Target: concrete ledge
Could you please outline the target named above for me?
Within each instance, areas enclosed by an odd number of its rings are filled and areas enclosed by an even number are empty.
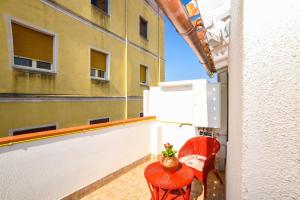
[[[7,146],[12,145],[18,143],[28,142],[38,140],[45,139],[53,137],[57,137],[72,134],[80,133],[92,130],[94,129],[107,128],[115,126],[124,125],[126,124],[140,122],[148,120],[154,120],[157,118],[152,116],[151,116],[149,117],[145,117],[135,118],[124,120],[120,120],[104,123],[92,125],[87,125],[75,127],[66,128],[62,129],[46,131],[42,132],[32,133],[22,135],[12,136],[11,136],[0,138],[0,147],[3,146]]]

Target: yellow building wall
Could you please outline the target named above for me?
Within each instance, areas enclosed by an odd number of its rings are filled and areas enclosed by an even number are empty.
[[[110,31],[113,32],[122,37],[125,37],[125,28],[126,24],[125,21],[126,9],[125,5],[126,1],[124,0],[110,0],[110,11],[108,16],[107,14],[91,4],[91,0],[56,0],[55,2],[69,9],[74,12],[78,15],[83,17],[89,20]],[[143,4],[143,1],[139,0],[138,4]]]
[[[125,101],[119,101],[115,100],[113,101],[94,101],[68,102],[70,101],[62,102],[26,102],[0,103],[0,118],[1,122],[0,131],[0,137],[7,136],[10,129],[24,128],[50,124],[58,124],[59,128],[63,128],[81,125],[85,125],[89,124],[89,120],[99,118],[103,118],[110,117],[111,120],[115,120],[124,119],[125,113]]]
[[[140,116],[140,113],[144,112],[143,111],[143,100],[139,100],[138,99],[134,100],[128,100],[128,118],[135,118]]]
[[[11,1],[10,4],[1,2],[0,12],[26,23],[48,30],[57,34],[58,45],[57,50],[57,73],[54,75],[44,75],[46,74],[28,72],[21,70],[13,70],[8,61],[9,56],[8,51],[8,44],[2,46],[1,52],[7,52],[0,55],[2,61],[4,59],[0,81],[5,83],[0,89],[0,93],[29,93],[67,95],[100,96],[125,96],[125,87],[124,83],[125,73],[125,43],[97,30],[93,27],[85,25],[62,13],[57,11],[50,7],[44,5],[39,1],[27,0],[32,4],[19,3]],[[90,79],[89,70],[89,59],[90,47],[101,49],[111,53],[110,78],[109,83],[98,83]],[[5,31],[0,34],[1,41],[9,41],[7,21],[6,23],[2,17],[0,29]],[[41,9],[44,12],[37,12],[37,8]],[[20,10],[27,10],[27,12],[20,12]],[[10,6],[12,2],[14,6]]]
[[[75,19],[67,14],[53,8],[39,0],[6,0],[0,2],[0,94],[18,94],[37,95],[95,97],[116,97],[135,96],[142,97],[144,90],[149,87],[140,85],[139,70],[139,65],[143,64],[149,66],[149,86],[154,86],[164,79],[164,20],[154,12],[144,0],[128,0],[128,42],[127,54],[125,39],[126,34],[125,19],[126,12],[124,0],[117,1],[111,0],[111,11],[109,17],[90,4],[90,0],[59,0],[53,1],[58,7],[67,9],[79,18]],[[0,136],[6,135],[9,128],[17,128],[28,127],[58,122],[60,128],[85,124],[87,119],[110,116],[112,120],[136,117],[142,110],[142,100],[128,100],[127,104],[124,100],[110,102],[44,102],[34,103],[22,102],[0,103]],[[9,26],[11,17],[19,22],[55,33],[57,40],[57,46],[56,53],[57,59],[56,74],[33,72],[12,68],[11,37]],[[91,47],[110,53],[110,80],[106,82],[91,80],[90,75],[90,60],[89,56]],[[148,20],[148,40],[141,38],[139,34],[139,15]],[[119,36],[118,37],[107,34],[90,24],[92,23],[103,28]],[[49,112],[49,116],[44,115]],[[138,49],[135,45],[140,46]]]
[[[161,17],[159,20],[159,34],[158,32],[159,36],[159,53],[160,57],[164,59],[165,57],[165,48],[164,44],[165,32],[165,22]]]
[[[165,61],[166,60],[162,59],[160,61],[160,82],[164,82],[165,80]]]
[[[165,23],[163,19],[161,18],[160,17],[159,24],[159,51],[160,61],[159,65],[160,73],[160,82],[164,82],[165,80],[165,48],[164,44],[165,30]]]
[[[150,51],[155,54],[158,54],[158,34],[159,18],[158,16],[153,10],[145,1],[137,0],[128,0],[128,39],[134,43]],[[148,38],[147,40],[140,36],[139,31],[139,18],[140,16],[144,18],[148,23]]]
[[[148,89],[148,87],[140,84],[140,64],[144,65],[148,67],[148,74],[149,72],[148,79],[149,77],[148,84],[150,86],[155,86],[157,85],[159,81],[158,70],[158,59],[154,57],[151,55],[143,53],[135,48],[131,47],[128,47],[128,78],[128,93],[127,91],[128,96],[143,96],[143,90]]]

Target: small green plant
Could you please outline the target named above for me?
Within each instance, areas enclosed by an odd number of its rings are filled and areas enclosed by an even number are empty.
[[[174,155],[178,152],[174,150],[173,149],[173,145],[172,145],[168,143],[166,144],[164,144],[165,149],[166,150],[162,151],[163,156],[167,157],[171,157],[176,156]]]

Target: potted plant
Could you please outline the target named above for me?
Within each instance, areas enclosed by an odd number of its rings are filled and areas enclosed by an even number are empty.
[[[168,172],[174,172],[178,168],[179,162],[175,154],[178,152],[174,150],[173,149],[173,145],[172,145],[168,143],[166,144],[164,144],[165,149],[166,150],[162,151],[162,157],[160,161],[162,168]]]

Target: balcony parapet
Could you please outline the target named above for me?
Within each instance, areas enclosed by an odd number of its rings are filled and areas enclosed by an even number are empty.
[[[5,146],[21,143],[34,141],[36,140],[40,140],[54,137],[58,137],[68,135],[81,133],[81,134],[91,130],[108,128],[116,126],[124,125],[132,123],[140,122],[150,120],[154,120],[157,118],[154,116],[150,116],[146,117],[143,117],[135,118],[124,120],[119,120],[105,123],[90,125],[86,125],[67,128],[60,129],[40,132],[21,135],[13,136],[11,136],[0,138],[0,147]]]

